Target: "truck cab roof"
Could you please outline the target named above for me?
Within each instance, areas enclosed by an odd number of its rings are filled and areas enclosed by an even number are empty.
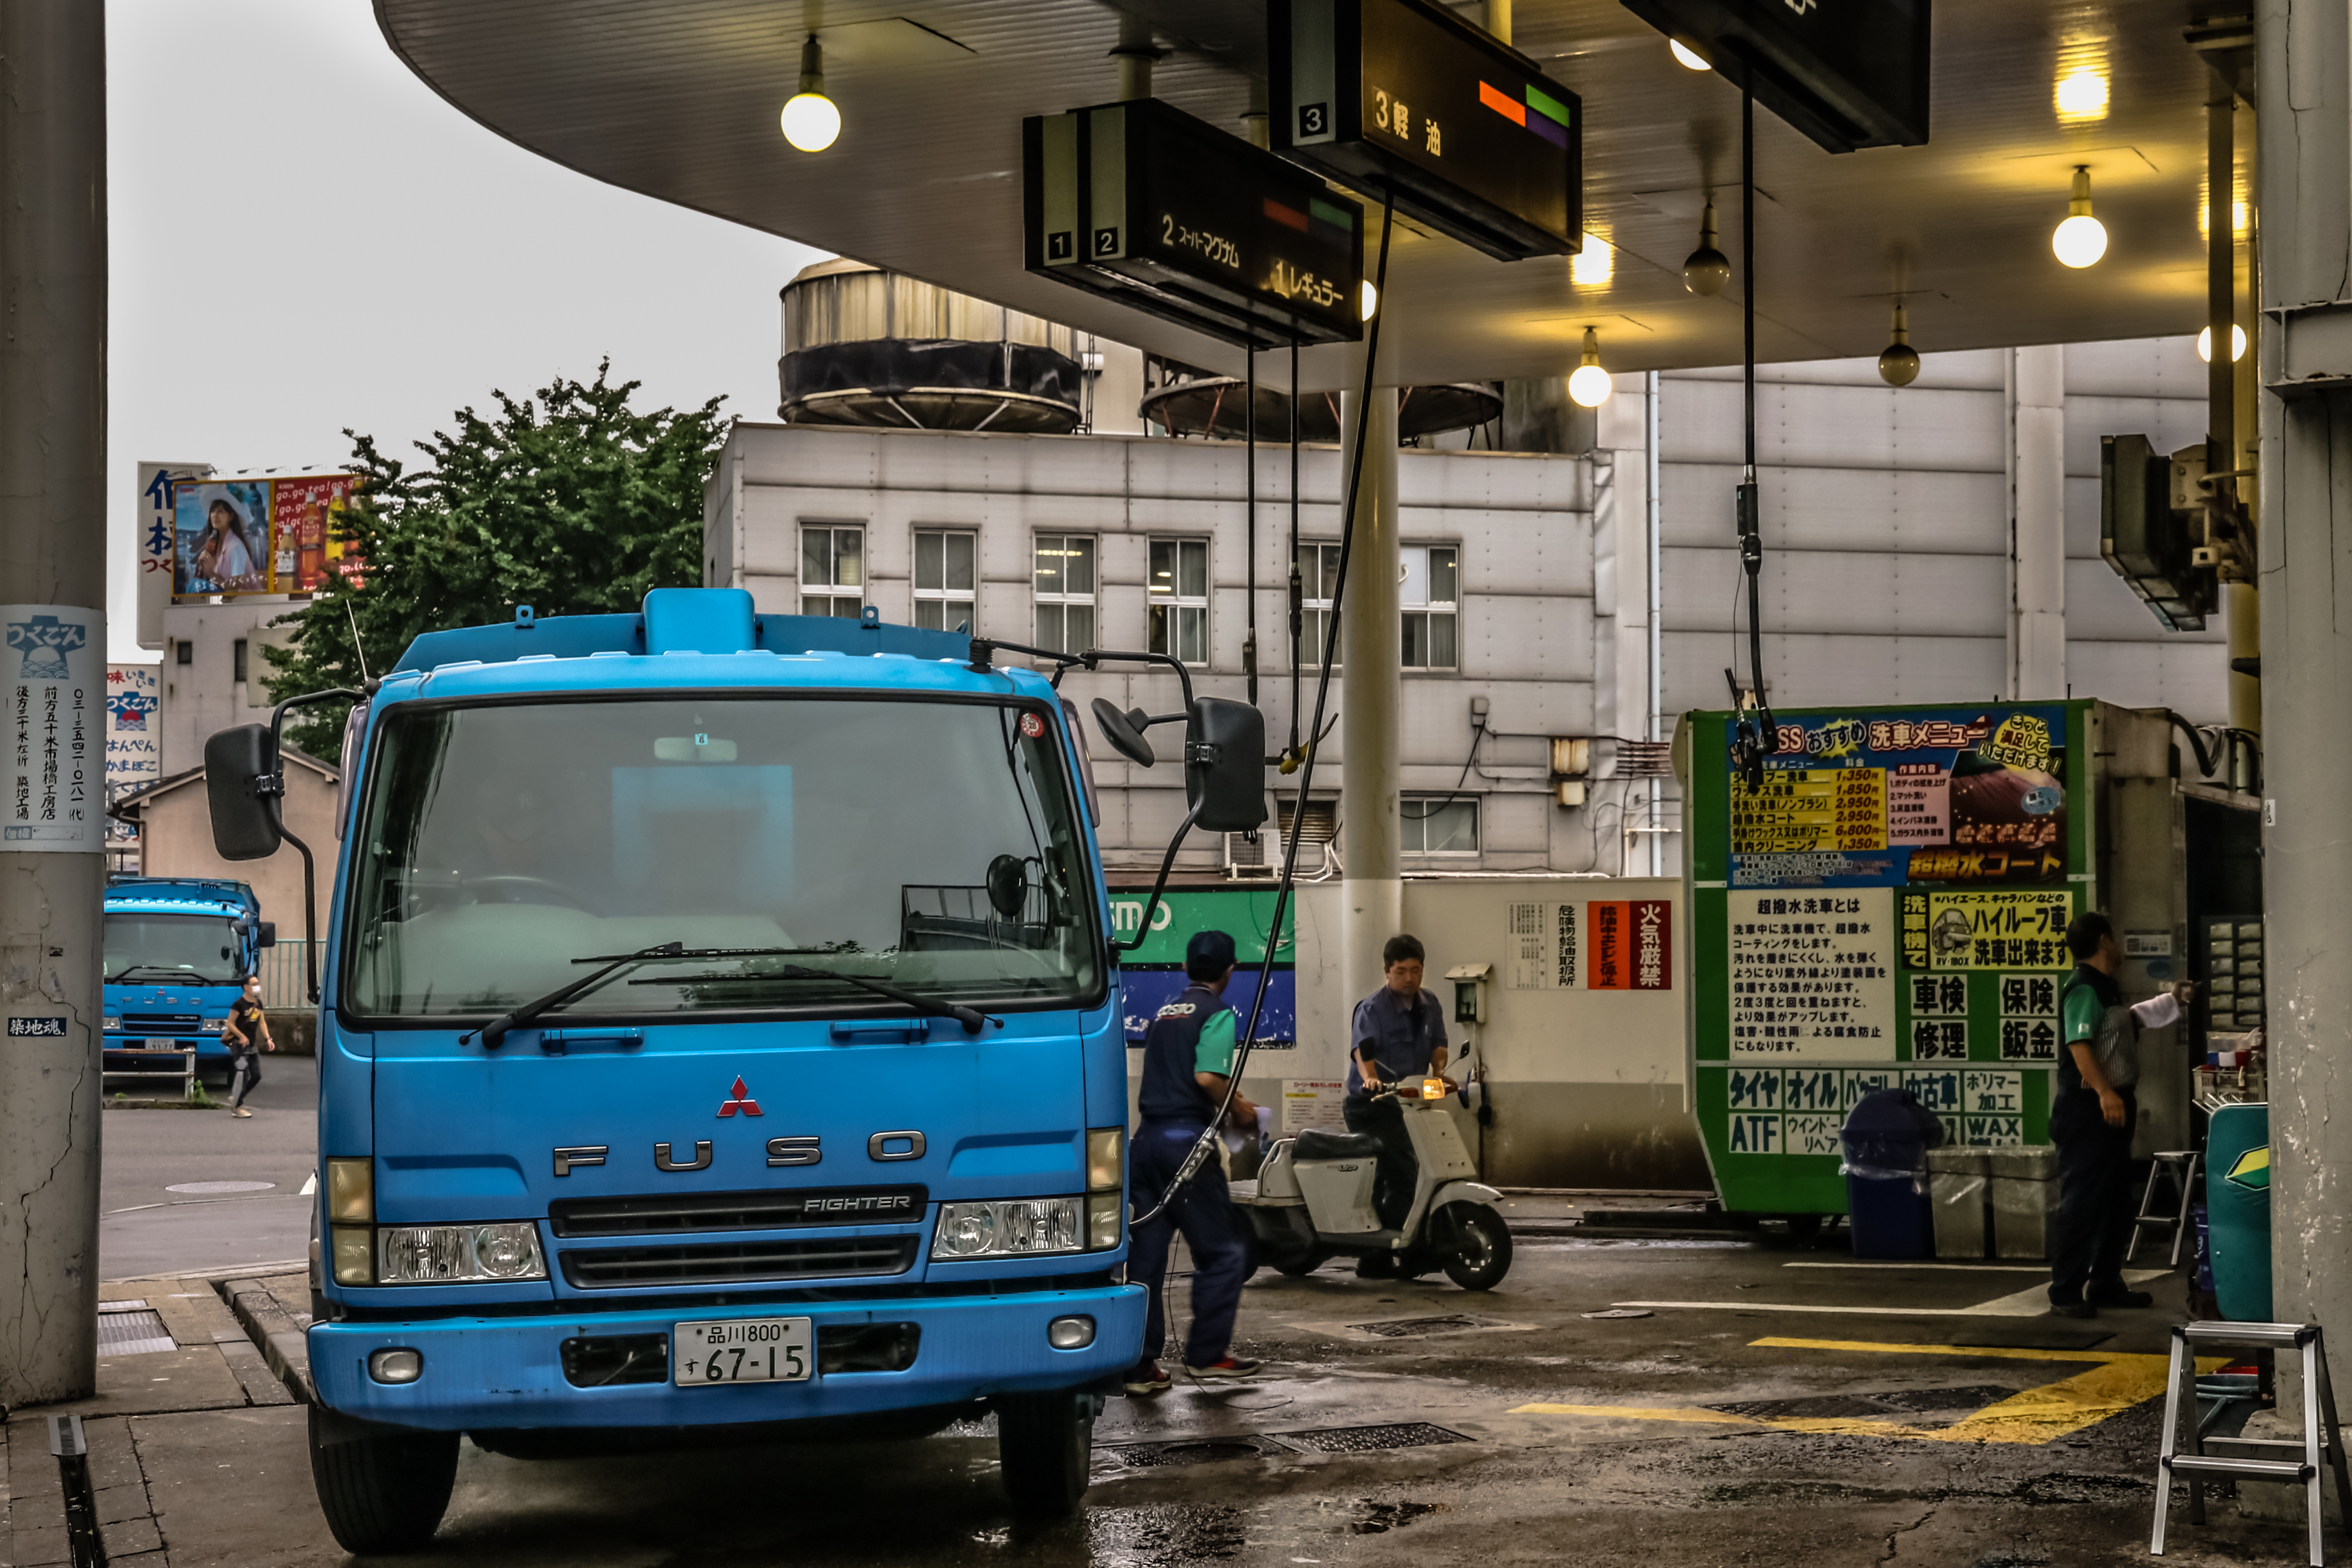
[[[800,687],[912,689],[1000,696],[1012,693],[1051,701],[1050,683],[1026,668],[975,667],[971,635],[884,623],[871,607],[858,619],[757,613],[749,591],[738,589],[657,589],[647,592],[641,613],[540,617],[529,606],[519,606],[512,622],[424,633],[416,638],[385,677],[386,687],[417,682],[394,697],[479,695],[556,690]]]
[[[228,879],[123,877],[110,877],[105,889],[103,906],[106,913],[140,913],[223,915],[233,918],[257,918],[259,907],[257,896],[247,883]]]

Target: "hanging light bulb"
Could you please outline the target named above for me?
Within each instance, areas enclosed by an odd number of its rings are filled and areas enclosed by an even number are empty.
[[[1877,368],[1882,379],[1890,385],[1897,387],[1906,386],[1916,380],[1921,369],[1920,356],[1907,342],[1907,310],[1898,302],[1894,308],[1890,343],[1878,358]]]
[[[1670,49],[1674,58],[1685,68],[1695,71],[1706,71],[1712,69],[1711,63],[1694,48],[1678,39],[1670,39]]]
[[[1704,208],[1699,246],[1685,261],[1682,275],[1686,289],[1695,295],[1712,296],[1718,294],[1727,286],[1730,274],[1730,261],[1717,247],[1717,231],[1715,207],[1710,200]]]
[[[2068,215],[2054,230],[2052,242],[2054,254],[2063,265],[2076,269],[2088,267],[2102,258],[2107,246],[2107,234],[2103,225],[2093,215],[2087,165],[2075,167]]]
[[[838,107],[824,94],[821,47],[813,33],[803,46],[798,91],[782,108],[780,117],[781,131],[791,146],[803,152],[819,152],[833,145],[841,130],[842,117]]]
[[[2209,326],[2200,331],[2197,347],[2200,361],[2210,363],[2211,358],[2212,340],[2212,329]],[[2233,324],[2231,328],[2232,362],[2242,359],[2246,348],[2246,335],[2242,328]]]
[[[1597,329],[1589,326],[1584,330],[1580,365],[1569,378],[1568,392],[1574,402],[1586,408],[1596,408],[1608,400],[1613,392],[1613,382],[1609,372],[1601,366]]]

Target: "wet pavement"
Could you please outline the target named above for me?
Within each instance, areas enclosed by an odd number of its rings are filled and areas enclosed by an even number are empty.
[[[1046,1528],[1016,1525],[1003,1506],[985,1418],[916,1443],[791,1445],[622,1458],[523,1462],[465,1447],[452,1510],[426,1562],[472,1565],[994,1564],[1104,1565],[1577,1563],[2008,1568],[2146,1562],[2166,1327],[2182,1305],[2177,1281],[2157,1279],[2158,1306],[2074,1323],[2032,1312],[2034,1273],[2005,1269],[1853,1264],[1835,1244],[1797,1250],[1728,1238],[1589,1239],[1569,1234],[1558,1204],[1524,1208],[1517,1262],[1500,1290],[1472,1295],[1444,1281],[1363,1281],[1337,1263],[1302,1281],[1261,1273],[1244,1301],[1241,1351],[1270,1358],[1263,1379],[1111,1403],[1096,1430],[1095,1483],[1081,1517]],[[122,1521],[123,1548],[173,1565],[342,1563],[310,1500],[301,1409],[254,1385],[249,1358],[213,1375],[201,1347],[111,1359],[107,1394],[90,1406],[93,1452],[142,1510]],[[2176,1502],[2170,1562],[2263,1567],[2302,1562],[2300,1522],[2243,1520],[2225,1497],[2198,1528]],[[37,1411],[8,1421],[8,1459],[20,1474],[49,1464]],[[47,1540],[31,1486],[13,1540]],[[300,1281],[275,1282],[289,1322],[299,1318]],[[219,1336],[224,1317],[207,1315],[189,1334]],[[250,1307],[265,1286],[223,1283]]]

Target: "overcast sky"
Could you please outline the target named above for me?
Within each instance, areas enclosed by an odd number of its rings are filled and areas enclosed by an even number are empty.
[[[206,461],[224,470],[339,468],[351,450],[343,427],[374,434],[386,451],[404,456],[461,405],[488,406],[491,388],[525,396],[558,373],[588,379],[603,356],[657,405],[688,405],[724,393],[724,413],[772,420],[777,400],[778,288],[820,253],[592,181],[506,142],[451,109],[402,66],[382,39],[367,0],[109,0],[111,287],[109,479],[111,657],[154,658],[136,647],[130,548],[138,461]]]

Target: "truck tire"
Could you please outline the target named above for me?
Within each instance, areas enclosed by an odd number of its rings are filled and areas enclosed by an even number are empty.
[[[458,1452],[459,1434],[396,1429],[331,1442],[322,1441],[320,1411],[315,1405],[310,1408],[310,1460],[317,1498],[332,1535],[346,1551],[358,1555],[415,1552],[428,1545],[446,1509],[452,1492]]]
[[[1462,1289],[1479,1291],[1492,1290],[1507,1274],[1513,1255],[1509,1228],[1498,1214],[1483,1204],[1458,1202],[1446,1205],[1436,1218],[1446,1223],[1443,1232],[1452,1239],[1443,1253],[1442,1265],[1447,1275]]]
[[[1076,1391],[1003,1396],[996,1401],[1002,1478],[1014,1512],[1024,1519],[1044,1521],[1064,1518],[1075,1511],[1090,1480],[1092,1405]]]

